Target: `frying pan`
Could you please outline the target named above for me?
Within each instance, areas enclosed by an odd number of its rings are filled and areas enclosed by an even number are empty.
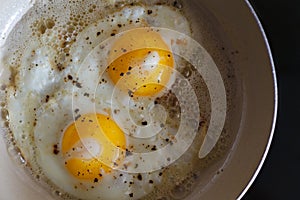
[[[260,170],[266,157],[271,144],[274,130],[277,112],[277,87],[275,71],[271,53],[266,36],[260,23],[253,9],[247,0],[230,0],[226,1],[210,0],[190,0],[185,2],[183,7],[190,16],[195,16],[206,13],[204,16],[209,16],[210,21],[207,26],[213,26],[216,30],[220,30],[220,37],[228,43],[232,52],[238,54],[233,56],[233,65],[240,80],[239,85],[241,90],[241,94],[237,99],[240,103],[240,108],[236,118],[231,122],[235,128],[236,136],[233,144],[230,150],[218,167],[208,170],[213,175],[202,178],[210,180],[205,182],[205,188],[200,183],[186,199],[202,199],[206,200],[227,199],[241,199],[253,182]],[[1,138],[0,151],[1,158],[0,165],[1,178],[0,181],[0,199],[52,199],[52,196],[46,193],[43,189],[38,187],[30,178],[22,176],[22,171],[19,170],[7,154],[7,150],[3,140]],[[0,46],[5,41],[5,37],[11,29],[29,8],[33,1],[1,0],[0,17],[0,29],[1,37]],[[195,39],[201,41],[201,36],[195,32]],[[210,54],[210,48],[208,44],[207,49]]]

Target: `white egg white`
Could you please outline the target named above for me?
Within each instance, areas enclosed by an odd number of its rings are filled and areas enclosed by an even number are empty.
[[[114,115],[118,118],[117,122],[125,132],[127,144],[132,150],[137,152],[150,151],[153,146],[158,148],[164,145],[164,134],[169,134],[161,124],[165,122],[167,117],[163,109],[154,104],[155,99],[165,93],[162,93],[155,97],[148,98],[138,97],[135,102],[126,93],[118,92],[115,86],[104,71],[107,65],[107,52],[95,51],[98,47],[101,51],[101,43],[108,38],[116,37],[118,33],[135,28],[144,27],[162,27],[180,31],[189,35],[191,34],[188,21],[182,14],[170,7],[161,5],[157,6],[128,6],[87,27],[77,36],[76,41],[70,47],[70,58],[71,62],[66,65],[64,70],[56,71],[57,65],[54,58],[58,52],[52,48],[44,45],[43,41],[50,42],[44,38],[39,41],[32,41],[25,50],[17,75],[16,88],[7,88],[7,108],[10,114],[10,128],[17,143],[26,159],[42,171],[48,182],[56,186],[60,191],[65,192],[76,198],[85,199],[138,199],[152,192],[154,188],[161,182],[160,171],[138,174],[124,172],[116,170],[104,175],[98,183],[80,180],[70,174],[65,167],[64,160],[61,153],[53,154],[53,145],[60,146],[63,133],[66,128],[74,119],[74,110],[79,106],[81,114],[96,112],[101,114]],[[133,133],[147,133],[143,136],[148,136],[157,131],[162,133],[149,138],[141,140],[128,136]],[[153,126],[144,127],[137,124],[132,129],[132,121],[138,123],[139,120],[146,120],[152,122]],[[94,62],[95,67],[90,68],[84,64]],[[170,86],[174,82],[175,76],[170,79]],[[142,112],[139,107],[148,107]],[[167,44],[171,45],[171,41],[165,39]],[[117,97],[113,97],[114,92],[118,93]],[[152,110],[152,115],[146,115]],[[85,73],[84,69],[91,70]],[[121,109],[127,112],[126,116]],[[132,117],[128,122],[128,116]],[[151,9],[151,14],[147,11]],[[152,145],[149,151],[150,144]]]

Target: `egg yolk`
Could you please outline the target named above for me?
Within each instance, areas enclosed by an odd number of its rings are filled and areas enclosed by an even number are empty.
[[[65,167],[71,174],[79,179],[82,179],[94,181],[98,181],[103,175],[103,173],[110,173],[112,169],[110,166],[115,166],[119,164],[124,156],[124,151],[126,147],[126,140],[123,132],[111,118],[107,116],[99,114],[86,114],[77,119],[76,121],[67,127],[63,135],[61,148],[65,159]]]
[[[171,51],[159,33],[151,28],[144,28],[142,29],[135,29],[124,33],[124,34],[117,38],[113,44],[108,57],[108,61],[109,65],[107,71],[112,81],[116,84],[121,81],[118,85],[121,89],[128,90],[128,92],[138,96],[152,96],[158,93],[166,86],[170,79],[174,65],[174,59]]]

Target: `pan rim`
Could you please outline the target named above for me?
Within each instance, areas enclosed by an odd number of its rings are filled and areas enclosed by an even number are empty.
[[[267,51],[271,67],[273,80],[273,81],[274,103],[273,101],[274,106],[272,124],[271,126],[269,138],[261,159],[257,167],[248,183],[237,198],[237,200],[241,200],[244,195],[245,195],[252,185],[256,179],[262,168],[266,160],[268,154],[270,150],[274,135],[275,131],[277,118],[278,114],[278,86],[276,72],[274,61],[272,54],[271,48],[265,31],[261,22],[255,10],[249,1],[250,0],[244,0],[248,7],[256,22],[263,37],[264,42],[267,49]]]

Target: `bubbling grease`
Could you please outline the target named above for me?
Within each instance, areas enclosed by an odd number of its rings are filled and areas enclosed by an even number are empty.
[[[191,83],[198,98],[201,114],[198,132],[192,145],[185,154],[174,163],[162,170],[158,175],[162,182],[157,185],[154,190],[143,198],[151,200],[166,199],[183,199],[188,196],[199,183],[203,175],[210,166],[216,163],[223,164],[236,136],[230,123],[239,108],[239,102],[234,101],[239,90],[237,85],[238,81],[233,70],[234,58],[239,52],[235,50],[231,50],[229,45],[219,38],[220,30],[216,30],[210,27],[210,23],[205,12],[199,14],[197,21],[193,20],[193,16],[185,10],[185,4],[175,0],[131,1],[98,1],[94,0],[85,2],[73,0],[74,1],[61,1],[37,2],[34,6],[16,26],[6,40],[7,52],[10,56],[4,58],[9,74],[2,82],[0,95],[2,126],[7,129],[6,139],[9,152],[13,159],[18,161],[18,165],[30,170],[31,175],[56,197],[63,199],[78,199],[63,191],[49,180],[42,170],[38,163],[34,160],[37,150],[34,145],[29,149],[23,150],[21,145],[27,145],[29,135],[21,133],[17,139],[11,128],[10,111],[7,106],[7,92],[9,88],[18,91],[20,82],[18,74],[24,61],[24,57],[36,54],[33,49],[29,55],[24,54],[32,40],[49,47],[53,50],[52,70],[58,73],[63,73],[72,67],[73,63],[82,62],[81,58],[74,60],[72,46],[78,42],[78,36],[84,32],[85,28],[101,19],[109,21],[114,19],[107,18],[107,16],[127,6],[143,5],[147,6],[164,5],[171,7],[189,18],[193,32],[201,35],[201,41],[208,50],[217,64],[224,80],[227,96],[228,108],[225,126],[218,143],[210,154],[206,158],[199,160],[198,153],[205,136],[210,118],[210,99],[208,90],[205,83],[195,68],[189,63],[178,57],[182,64],[176,69]],[[180,121],[181,110],[175,95],[170,91],[155,100],[156,104],[162,105],[168,113],[167,124],[175,128]],[[94,33],[95,38],[107,34],[113,37],[124,29],[125,24],[117,24],[111,33],[103,29]],[[71,76],[66,76],[63,83],[71,82],[75,87],[80,87],[80,83]],[[85,37],[85,43],[91,50],[99,44]],[[45,96],[43,103],[47,103],[56,97],[53,91]],[[40,66],[38,62],[33,66],[27,66],[29,71]],[[223,168],[218,168],[210,177],[222,172]],[[146,14],[151,15],[155,14],[156,10],[148,9]],[[35,122],[20,121],[21,126],[29,122],[35,126]],[[138,174],[135,179],[139,180],[141,178]],[[36,115],[34,106],[32,115]],[[151,179],[148,184],[154,184]],[[134,193],[128,196],[134,198]],[[166,143],[171,142],[168,137]],[[136,22],[129,22],[130,25]]]

